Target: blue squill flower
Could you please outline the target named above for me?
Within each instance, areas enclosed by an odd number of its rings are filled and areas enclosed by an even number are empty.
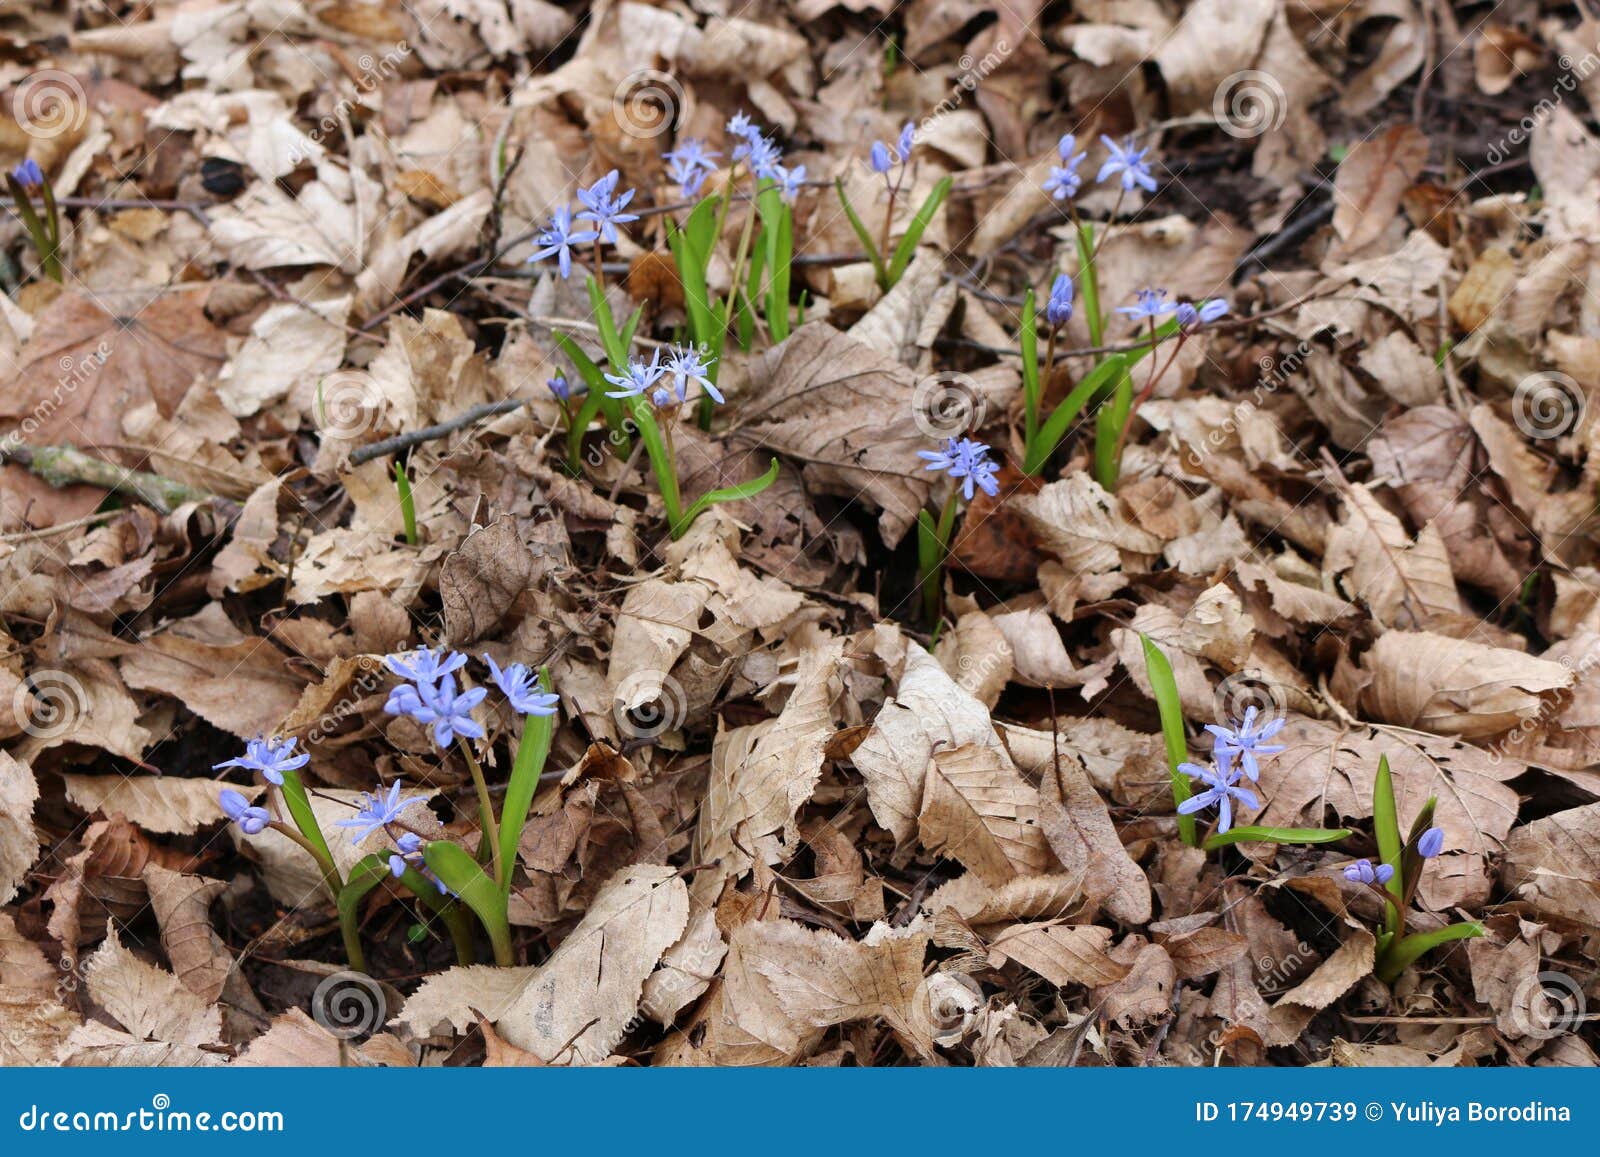
[[[790,168],[778,166],[778,179],[780,186],[780,195],[784,201],[792,204],[796,200],[799,191],[806,179],[806,166],[801,165]]]
[[[612,398],[636,397],[649,393],[666,370],[659,362],[659,350],[655,350],[648,364],[641,359],[630,359],[621,375],[605,374],[605,379],[619,388],[606,393]]]
[[[1222,764],[1200,765],[1185,762],[1178,766],[1178,771],[1200,780],[1207,785],[1207,789],[1182,802],[1177,809],[1180,814],[1190,814],[1215,806],[1218,810],[1217,834],[1226,833],[1232,826],[1233,800],[1238,800],[1242,805],[1254,809],[1261,806],[1252,791],[1238,785],[1238,770],[1228,761]]]
[[[1433,859],[1442,853],[1444,844],[1444,833],[1442,828],[1435,826],[1427,830],[1418,840],[1416,847],[1419,855],[1425,859]]]
[[[732,116],[726,123],[726,131],[731,135],[739,137],[747,137],[752,133],[758,131],[747,114],[741,110]]]
[[[1135,150],[1133,138],[1129,137],[1123,146],[1119,146],[1108,137],[1103,135],[1100,139],[1111,153],[1111,157],[1103,164],[1097,176],[1097,182],[1104,182],[1110,177],[1120,174],[1120,182],[1124,191],[1132,191],[1136,186],[1155,193],[1157,185],[1146,158],[1149,148]]]
[[[1184,330],[1195,329],[1219,319],[1229,313],[1229,305],[1224,299],[1208,299],[1201,302],[1199,306],[1188,303],[1179,304],[1174,314]]]
[[[1393,877],[1394,871],[1392,866],[1385,864],[1374,866],[1369,860],[1363,859],[1351,863],[1342,870],[1346,879],[1354,883],[1369,885],[1385,885]]]
[[[37,161],[30,157],[24,160],[11,171],[11,175],[22,188],[30,192],[42,188],[44,181],[44,175]]]
[[[514,711],[524,715],[548,716],[555,714],[559,701],[559,696],[553,693],[545,693],[540,689],[537,676],[524,664],[512,663],[502,670],[487,653],[483,657],[490,670],[492,679],[504,695]]]
[[[396,842],[397,852],[388,856],[388,863],[391,874],[394,878],[401,878],[409,868],[416,871],[435,886],[441,894],[451,894],[447,886],[426,864],[423,856],[424,840],[416,832],[402,832]]]
[[[237,823],[245,835],[256,835],[270,824],[270,815],[264,808],[249,805],[248,799],[238,791],[231,789],[223,789],[219,796],[220,806],[230,821]]]
[[[1044,190],[1050,193],[1055,200],[1062,200],[1075,196],[1081,187],[1082,179],[1077,170],[1088,154],[1076,151],[1076,142],[1074,134],[1068,133],[1059,138],[1058,148],[1062,163],[1058,166],[1052,166],[1050,175],[1043,185]]]
[[[430,683],[465,666],[468,660],[466,655],[458,652],[437,653],[425,646],[405,655],[395,655],[385,656],[385,664],[391,672],[405,679],[420,683]]]
[[[875,172],[881,174],[887,174],[894,162],[888,146],[883,141],[874,141],[869,150],[868,162],[871,169]]]
[[[296,752],[297,739],[292,737],[278,744],[260,737],[247,741],[246,752],[243,756],[214,765],[214,771],[231,766],[259,772],[273,785],[283,785],[285,772],[296,770],[309,762],[309,754]]]
[[[1058,327],[1069,321],[1073,313],[1074,286],[1070,276],[1064,273],[1057,275],[1052,284],[1046,307],[1046,320],[1051,327]]]
[[[899,136],[897,144],[898,157],[901,164],[905,164],[909,162],[915,144],[915,123],[908,121],[904,125]]]
[[[1216,759],[1239,760],[1245,775],[1255,782],[1259,781],[1260,769],[1257,756],[1281,753],[1285,749],[1283,744],[1268,744],[1264,742],[1278,733],[1286,725],[1286,719],[1282,717],[1267,720],[1258,727],[1256,721],[1261,713],[1254,705],[1248,707],[1237,730],[1218,725],[1207,725],[1206,729],[1214,736],[1213,754]]]
[[[620,173],[614,169],[588,187],[577,190],[578,199],[585,209],[578,214],[576,219],[591,222],[597,226],[600,241],[614,245],[618,239],[616,226],[638,220],[638,215],[623,212],[636,192],[631,188],[619,196],[615,196]]]
[[[706,150],[704,142],[693,137],[681,141],[678,148],[663,155],[669,164],[669,173],[679,186],[684,198],[692,198],[697,195],[707,176],[716,169],[715,159],[721,154]]]
[[[425,726],[432,725],[435,744],[441,748],[448,748],[456,737],[481,738],[485,735],[484,729],[471,716],[471,712],[487,695],[486,689],[480,687],[458,692],[454,674],[447,674],[435,684],[417,686],[415,696],[399,700],[403,712]],[[397,702],[397,694],[392,694],[386,708]]]
[[[999,487],[996,477],[999,465],[989,460],[990,447],[981,442],[967,438],[957,439],[953,437],[947,439],[944,449],[939,451],[919,451],[919,456],[928,462],[926,470],[941,471],[961,483],[964,500],[971,501],[977,486],[991,497],[997,496]]]
[[[744,160],[758,179],[780,180],[781,169],[782,150],[770,139],[758,133],[753,133],[744,144],[735,147],[733,154],[734,160]]]
[[[710,367],[706,353],[693,343],[685,347],[669,346],[669,358],[662,369],[663,374],[672,378],[679,402],[687,400],[689,385],[697,386],[718,404],[725,403],[725,398],[712,382],[709,376]]]
[[[555,210],[548,226],[535,237],[535,244],[540,247],[527,259],[530,263],[540,261],[552,256],[556,256],[559,271],[563,280],[570,277],[572,262],[572,246],[593,242],[600,235],[595,231],[574,229],[574,221],[571,207],[563,205]]]
[[[404,782],[396,780],[386,796],[381,789],[371,794],[363,793],[359,810],[353,817],[336,821],[335,826],[352,829],[351,839],[353,843],[359,843],[378,830],[397,819],[406,808],[423,801],[423,797],[419,796],[404,800],[400,798]]]
[[[1167,298],[1165,290],[1157,288],[1148,288],[1137,291],[1135,304],[1131,306],[1118,307],[1117,312],[1125,315],[1134,320],[1153,319],[1175,312],[1178,308],[1177,304]]]
[[[564,403],[570,399],[571,393],[571,388],[564,375],[558,372],[555,376],[548,379],[546,384],[551,393],[560,401]]]

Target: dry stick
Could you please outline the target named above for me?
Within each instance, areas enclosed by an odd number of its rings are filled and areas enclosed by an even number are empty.
[[[212,500],[226,511],[230,520],[239,512],[238,504],[205,491],[149,472],[130,470],[67,445],[51,446],[0,446],[0,461],[24,466],[57,490],[77,483],[92,485],[134,497],[165,516],[186,503]]]
[[[374,459],[399,452],[420,443],[444,437],[481,419],[512,412],[528,404],[525,399],[503,399],[498,401],[482,403],[438,424],[398,435],[360,447],[350,454],[349,461],[352,466],[363,464]]]

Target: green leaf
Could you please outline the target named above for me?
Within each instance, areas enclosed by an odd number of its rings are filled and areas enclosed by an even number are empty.
[[[765,309],[768,329],[774,342],[781,342],[789,335],[790,270],[793,246],[791,209],[782,199],[781,189],[772,185],[762,189],[757,199],[757,206],[763,222],[762,234],[764,262],[768,275]]]
[[[1298,844],[1311,845],[1331,843],[1347,838],[1353,833],[1348,829],[1286,828],[1253,826],[1232,827],[1227,833],[1213,834],[1204,841],[1204,849],[1211,850],[1241,842],[1267,842],[1279,844]]]
[[[1475,922],[1464,922],[1429,932],[1408,935],[1387,949],[1377,963],[1377,976],[1386,983],[1393,984],[1407,967],[1428,951],[1445,943],[1481,937],[1485,931],[1483,926]]]
[[[585,382],[586,392],[583,402],[570,419],[568,435],[568,464],[576,473],[581,467],[582,439],[590,424],[598,414],[605,413],[608,427],[619,432],[624,454],[631,453],[631,440],[628,436],[620,400],[606,397],[610,388],[599,366],[566,334],[556,332],[553,337]]]
[[[423,853],[425,863],[453,893],[476,914],[489,936],[495,952],[496,963],[506,967],[512,963],[511,941],[507,913],[507,902],[497,886],[473,858],[457,845],[445,840],[435,840],[425,846]]]
[[[777,479],[779,471],[779,461],[773,457],[768,471],[759,477],[739,484],[714,490],[702,495],[673,526],[672,535],[674,539],[680,538],[704,510],[717,503],[747,499],[763,491]]]
[[[419,542],[413,491],[403,464],[397,460],[394,464],[395,479],[403,521],[405,537],[408,544],[415,546]]]
[[[329,879],[330,890],[336,898],[343,887],[336,865],[311,805],[302,781],[296,771],[285,771],[279,789],[287,809],[297,828],[315,850],[325,876]]]
[[[352,867],[349,877],[337,898],[337,907],[341,923],[354,924],[362,900],[387,878],[391,876],[386,856],[376,853],[364,857]]]
[[[919,568],[919,587],[922,593],[924,614],[930,627],[936,626],[939,620],[940,578],[943,562],[947,549],[930,511],[924,509],[919,512],[917,520]]]
[[[912,258],[923,234],[941,205],[953,188],[952,177],[946,176],[937,183],[912,220],[896,249],[887,271],[888,284],[885,288],[892,287],[904,273]]]
[[[1395,905],[1386,905],[1386,926],[1391,934],[1397,930],[1399,913],[1398,905],[1404,902],[1402,863],[1402,848],[1391,771],[1385,754],[1380,759],[1374,782],[1373,811],[1374,829],[1379,851],[1380,861],[1394,869],[1385,887],[1395,901]]]
[[[1124,429],[1129,421],[1133,398],[1132,378],[1125,366],[1109,401],[1102,405],[1096,416],[1095,453],[1096,479],[1107,492],[1115,490],[1120,472],[1119,447]]]
[[[1023,305],[1019,339],[1022,355],[1022,372],[1025,406],[1025,447],[1031,447],[1037,438],[1041,397],[1041,382],[1038,355],[1036,300],[1034,289],[1030,286],[1026,292]]]
[[[1177,768],[1188,759],[1186,737],[1179,693],[1170,663],[1164,653],[1148,636],[1140,633],[1147,673],[1157,702],[1168,759],[1170,783],[1175,804],[1183,804],[1192,794],[1188,777]],[[1194,817],[1180,814],[1178,820],[1180,835],[1187,846],[1198,846]]]
[[[646,448],[663,502],[672,536],[676,539],[682,533],[677,528],[682,522],[682,510],[681,495],[671,446],[656,420],[649,400],[643,397],[636,397],[628,400],[633,421]]]
[[[866,254],[874,267],[876,279],[880,289],[886,292],[890,284],[887,270],[870,233],[857,214],[847,196],[842,178],[836,178],[836,189],[844,211]]]
[[[598,332],[600,342],[608,360],[617,373],[628,363],[627,347],[616,327],[604,289],[591,273],[586,281],[592,316]]]
[[[519,841],[551,748],[555,716],[528,715],[526,719],[505,794],[500,822],[500,861],[503,878],[498,882],[503,896],[509,896],[513,866],[516,862]],[[539,689],[547,693],[551,690],[548,669],[541,669],[539,676]]]
[[[1051,455],[1064,439],[1069,428],[1090,398],[1103,386],[1109,384],[1112,378],[1125,364],[1126,355],[1118,354],[1109,356],[1088,373],[1069,393],[1051,414],[1032,442],[1026,446],[1023,470],[1027,474],[1038,475]]]
[[[1084,314],[1089,332],[1091,346],[1098,348],[1104,345],[1104,321],[1099,302],[1097,274],[1094,258],[1094,244],[1093,222],[1085,222],[1080,225],[1075,238],[1079,262],[1079,287],[1084,303]]]

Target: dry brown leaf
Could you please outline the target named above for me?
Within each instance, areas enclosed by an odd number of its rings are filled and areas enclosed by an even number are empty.
[[[1592,929],[1600,929],[1600,884],[1597,879],[1595,847],[1600,846],[1600,803],[1560,811],[1533,821],[1513,831],[1507,841],[1505,858],[1501,871],[1501,883],[1510,892],[1531,906],[1531,910],[1541,918],[1569,920]]]
[[[1424,526],[1413,542],[1398,518],[1383,507],[1366,486],[1357,484],[1344,491],[1344,519],[1329,536],[1323,562],[1323,573],[1327,581],[1341,583],[1349,597],[1366,604],[1381,624],[1424,629],[1435,615],[1460,615],[1461,606],[1444,541],[1435,525]]]
[[[1070,986],[1101,987],[1120,981],[1130,973],[1129,965],[1112,959],[1107,953],[1112,937],[1111,929],[1088,925],[1075,927],[1048,923],[1018,923],[1008,927],[990,943],[990,959],[997,967],[1011,958],[1060,988]]]
[[[196,1047],[218,1043],[221,1031],[220,1012],[211,1002],[184,986],[175,976],[141,960],[124,947],[117,936],[108,930],[105,941],[83,966],[89,995],[137,1041],[157,1041],[165,1044]]]
[[[38,856],[39,840],[33,821],[33,809],[39,793],[32,769],[28,764],[16,760],[8,753],[0,752],[0,904],[7,904],[16,895],[27,872]]]
[[[1398,213],[1403,194],[1419,177],[1428,157],[1428,138],[1413,125],[1400,124],[1377,136],[1360,142],[1342,160],[1336,173],[1333,188],[1335,208],[1332,226],[1343,240],[1345,253],[1355,253],[1378,237]]]
[[[1388,631],[1362,659],[1362,668],[1373,677],[1361,694],[1361,706],[1373,718],[1439,734],[1479,739],[1495,736],[1553,713],[1557,693],[1571,687],[1575,678],[1569,667],[1505,648],[1426,632]]]
[[[221,995],[233,968],[233,958],[211,926],[209,906],[228,887],[224,882],[196,876],[185,876],[154,863],[146,864],[142,875],[161,930],[161,943],[176,975],[186,988],[208,1003],[215,1003]]]
[[[138,775],[130,776],[68,774],[61,777],[69,800],[88,814],[120,815],[149,833],[191,835],[200,828],[221,822],[226,818],[220,806],[218,784],[209,779],[185,779],[163,776]],[[263,793],[263,785],[242,785],[234,788],[254,801]]]

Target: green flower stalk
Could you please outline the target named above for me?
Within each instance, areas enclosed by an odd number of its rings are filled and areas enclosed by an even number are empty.
[[[990,460],[990,447],[972,439],[950,437],[942,450],[918,452],[928,464],[924,469],[942,472],[955,481],[936,521],[930,511],[924,509],[918,514],[919,586],[922,596],[924,617],[937,636],[941,614],[943,570],[951,549],[958,498],[970,502],[979,488],[992,498],[998,495],[998,464]]]
[[[60,225],[58,207],[50,184],[36,161],[30,157],[6,174],[6,180],[16,214],[20,218],[38,256],[42,273],[51,280],[61,284],[63,277],[59,255],[60,241]],[[34,201],[36,196],[40,200],[36,208]]]

